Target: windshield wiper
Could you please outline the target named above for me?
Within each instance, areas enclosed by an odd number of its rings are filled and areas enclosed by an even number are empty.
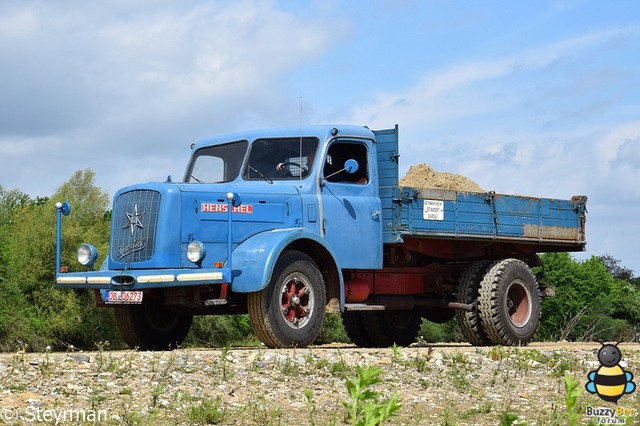
[[[195,176],[192,174],[189,176],[196,181],[201,184],[204,184],[205,182],[199,179]]]
[[[251,166],[249,164],[249,169],[254,172],[259,176],[269,183],[269,184],[273,184],[273,181],[270,179],[266,177],[261,173],[257,170]]]

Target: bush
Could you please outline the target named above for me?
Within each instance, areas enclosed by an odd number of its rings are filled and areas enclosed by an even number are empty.
[[[247,315],[216,315],[214,316],[195,316],[192,324],[190,332],[184,343],[185,346],[196,346],[221,347],[251,344],[256,344],[257,340],[253,334]]]
[[[457,319],[454,316],[454,318],[445,323],[441,324],[431,322],[423,318],[419,334],[420,338],[429,343],[448,342],[458,342],[465,341],[460,330]]]

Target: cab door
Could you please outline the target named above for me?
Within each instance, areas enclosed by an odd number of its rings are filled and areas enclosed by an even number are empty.
[[[376,269],[382,267],[382,234],[381,203],[378,193],[378,180],[372,140],[358,140],[338,139],[331,142],[326,151],[320,178],[321,182],[320,191],[324,237],[339,258],[340,266],[345,269]],[[358,165],[357,170],[345,170],[346,160],[355,160]]]

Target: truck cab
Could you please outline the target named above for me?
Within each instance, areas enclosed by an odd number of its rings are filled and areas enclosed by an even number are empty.
[[[164,348],[177,345],[186,336],[193,314],[246,313],[254,304],[262,316],[271,317],[271,308],[253,299],[266,298],[269,285],[286,262],[303,265],[317,274],[315,282],[299,273],[295,274],[279,290],[278,299],[291,299],[287,312],[281,305],[277,317],[294,337],[265,337],[274,346],[307,345],[315,339],[326,310],[335,312],[345,308],[343,268],[378,269],[382,267],[382,225],[376,159],[375,134],[363,126],[309,126],[301,128],[250,131],[204,139],[194,144],[182,182],[146,183],[123,188],[114,195],[109,255],[97,271],[57,273],[56,283],[60,287],[94,288],[98,305],[115,308],[119,327],[125,341],[133,347]],[[98,253],[93,246],[87,244],[79,249],[81,261],[92,270]],[[59,203],[59,216],[68,214],[69,206]],[[313,322],[312,331],[295,334]],[[315,318],[307,320],[312,307]]]

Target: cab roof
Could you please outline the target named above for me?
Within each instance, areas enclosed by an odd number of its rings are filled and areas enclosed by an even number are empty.
[[[316,137],[321,141],[336,136],[364,138],[375,140],[375,136],[371,130],[364,126],[328,124],[322,125],[311,125],[292,127],[286,127],[262,129],[258,129],[219,135],[202,139],[195,143],[194,150],[204,146],[208,146],[242,140],[246,140],[251,142],[257,139],[266,138],[291,137]]]

